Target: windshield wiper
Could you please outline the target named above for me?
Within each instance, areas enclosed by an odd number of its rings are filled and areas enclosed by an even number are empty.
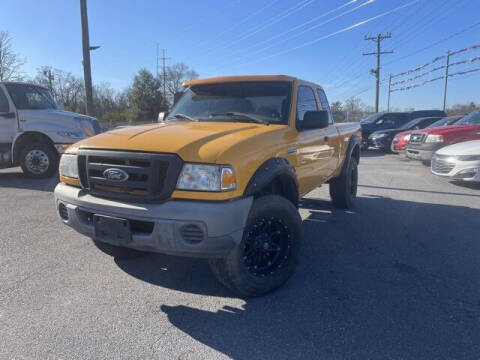
[[[171,116],[167,118],[167,120],[170,119],[174,118],[175,119],[185,119],[194,122],[198,122],[199,120],[185,114],[178,114]]]
[[[228,112],[224,113],[215,113],[209,114],[214,117],[217,116],[222,116],[237,117],[241,117],[245,119],[247,119],[251,122],[260,123],[265,125],[269,125],[269,122],[268,122],[257,117],[253,116],[249,114],[238,112]]]

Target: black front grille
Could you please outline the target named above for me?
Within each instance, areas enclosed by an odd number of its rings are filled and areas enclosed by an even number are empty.
[[[409,143],[414,144],[418,144],[423,143],[426,137],[426,134],[424,133],[412,133],[410,137]]]
[[[83,189],[92,194],[101,197],[131,200],[162,200],[168,198],[174,190],[182,165],[182,161],[177,155],[148,153],[95,150],[87,150],[81,149],[78,153],[79,177]],[[118,179],[108,178],[104,172],[109,169],[120,170],[127,178]]]
[[[436,155],[432,157],[431,167],[433,172],[440,174],[446,174],[450,173],[453,168],[455,167],[455,163],[453,162],[447,161],[440,156]]]

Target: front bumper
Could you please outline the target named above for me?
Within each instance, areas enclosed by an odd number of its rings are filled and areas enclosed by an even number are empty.
[[[419,145],[415,145],[409,144],[406,148],[406,153],[407,157],[412,159],[426,161],[431,161],[433,154],[439,149],[447,145],[446,144],[440,143],[423,143]]]
[[[239,199],[223,202],[191,201],[172,200],[162,203],[126,203],[114,200],[95,197],[86,193],[81,189],[60,183],[55,189],[54,193],[57,210],[63,222],[77,231],[94,239],[96,238],[93,215],[100,215],[114,217],[128,220],[132,224],[131,237],[127,242],[114,240],[107,240],[113,245],[127,247],[139,250],[194,257],[204,257],[211,258],[224,256],[231,250],[240,243],[243,235],[243,229],[253,201],[253,197]]]
[[[391,140],[387,138],[383,137],[384,138],[369,138],[368,141],[368,146],[375,148],[375,149],[386,150],[390,149]]]
[[[470,161],[448,160],[449,161],[441,160],[439,161],[435,159],[432,159],[431,169],[432,173],[438,176],[449,178],[451,180],[458,180],[476,182],[480,182],[480,161]]]

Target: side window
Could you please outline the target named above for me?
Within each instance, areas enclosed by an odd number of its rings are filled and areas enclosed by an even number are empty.
[[[2,88],[0,88],[0,112],[9,112],[9,105],[8,100]]]
[[[297,103],[297,121],[303,121],[305,113],[308,111],[317,111],[318,109],[314,93],[312,88],[307,86],[300,86],[298,90]]]
[[[332,124],[333,124],[333,119],[327,98],[323,90],[321,89],[317,89],[317,95],[320,101],[322,109],[321,110],[327,111],[329,115],[329,123]]]
[[[383,125],[387,127],[392,127],[392,128],[397,126],[397,122],[398,118],[394,115],[387,115],[383,117]]]

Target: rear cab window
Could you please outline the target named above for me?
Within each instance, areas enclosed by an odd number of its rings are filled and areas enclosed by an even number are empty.
[[[297,99],[297,103],[296,120],[297,123],[303,121],[305,113],[308,111],[318,111],[317,101],[316,101],[313,89],[309,86],[304,85],[300,85],[298,89]]]
[[[9,112],[9,103],[7,98],[4,92],[4,91],[0,86],[0,113],[5,113]]]
[[[320,104],[322,108],[321,110],[326,111],[328,112],[329,118],[329,124],[333,124],[333,117],[331,113],[330,107],[325,93],[322,89],[318,88],[316,90],[318,98],[319,98]]]

